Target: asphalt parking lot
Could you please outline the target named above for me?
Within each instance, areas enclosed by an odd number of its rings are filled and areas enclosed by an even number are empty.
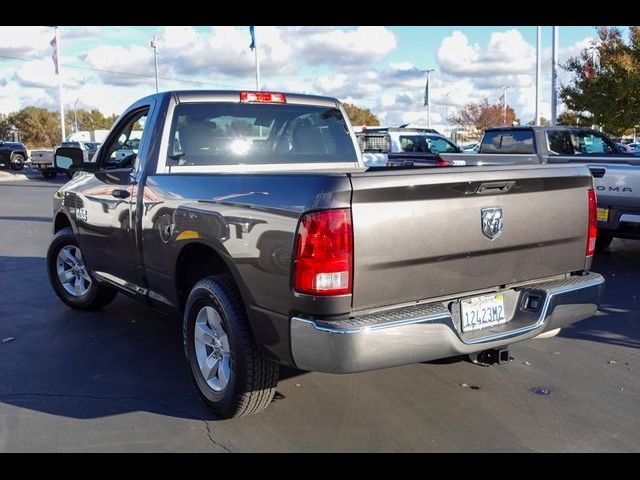
[[[594,269],[607,277],[605,299],[598,315],[564,330],[558,337],[512,345],[513,361],[506,365],[483,368],[458,360],[419,364],[360,374],[336,376],[283,369],[276,399],[263,414],[239,420],[220,421],[202,406],[190,381],[183,356],[179,323],[121,295],[103,311],[90,313],[71,311],[56,298],[47,279],[44,256],[51,233],[51,195],[64,180],[46,181],[35,177],[28,181],[0,182],[0,451],[197,451],[201,452],[284,451],[544,451],[640,451],[640,241],[614,240],[610,251],[595,258]],[[535,387],[546,387],[548,395],[534,393]]]

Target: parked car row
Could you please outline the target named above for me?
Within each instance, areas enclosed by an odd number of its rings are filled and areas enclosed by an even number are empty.
[[[587,164],[592,174],[598,200],[598,220],[599,232],[596,247],[599,251],[606,249],[615,237],[640,239],[640,157],[632,152],[638,144],[618,144],[606,135],[596,130],[582,127],[554,126],[524,126],[520,127],[499,127],[487,129],[479,143],[466,146],[464,151],[434,130],[393,128],[379,128],[369,129],[357,134],[360,147],[366,164],[371,167],[409,165],[429,167],[441,167],[470,165],[485,166],[511,164],[532,164],[577,163]]]

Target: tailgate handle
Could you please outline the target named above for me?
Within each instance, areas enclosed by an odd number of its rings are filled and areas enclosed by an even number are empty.
[[[514,180],[509,182],[494,182],[484,183],[480,184],[475,193],[482,194],[488,194],[505,193],[515,184]]]
[[[605,176],[606,170],[605,168],[590,168],[590,170],[592,174],[592,176],[596,178],[601,178]]]

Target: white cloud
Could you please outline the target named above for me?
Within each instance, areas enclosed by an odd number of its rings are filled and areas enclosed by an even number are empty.
[[[201,74],[220,74],[226,76],[245,76],[249,78],[254,71],[254,54],[249,48],[250,38],[247,27],[240,28],[224,26],[222,27],[212,27],[210,33],[201,33],[190,27],[165,27],[161,40],[161,62],[177,74],[186,75]],[[295,65],[292,59],[293,50],[289,44],[283,40],[280,29],[269,26],[258,26],[256,30],[256,39],[261,59],[262,72],[266,74],[283,74],[294,70]]]
[[[104,83],[115,85],[135,85],[141,83],[145,83],[154,82],[153,78],[145,79],[140,76],[149,76],[153,75],[153,59],[149,49],[137,45],[127,48],[119,46],[107,45],[101,45],[90,50],[84,55],[83,60],[92,67],[102,70],[98,74]],[[126,75],[111,72],[122,72],[130,75]]]
[[[79,38],[98,37],[102,35],[102,28],[98,26],[74,26],[76,27],[65,28],[64,33],[61,35],[63,40],[70,39]]]
[[[312,64],[319,64],[324,63],[332,65],[360,65],[378,61],[397,46],[397,40],[394,33],[382,26],[361,26],[354,30],[333,29],[325,31],[316,31],[299,37],[299,47],[306,61]]]
[[[459,31],[455,31],[443,40],[437,52],[437,60],[443,72],[453,75],[493,76],[502,74],[509,75],[531,72],[535,64],[535,50],[522,36],[518,30],[513,29],[505,32],[492,32],[487,49],[483,51],[478,44],[470,45],[467,36]]]
[[[0,55],[33,57],[42,53],[46,50],[52,51],[49,43],[54,37],[54,32],[52,28],[35,26],[3,26],[0,30]]]
[[[455,95],[456,103],[460,105],[469,101],[477,101],[486,96],[491,103],[498,100],[503,86],[508,86],[507,100],[523,123],[530,121],[535,114],[535,46],[528,43],[517,30],[492,33],[487,47],[483,48],[477,44],[470,44],[466,35],[458,30],[442,40],[437,52],[437,58],[442,74],[441,79],[448,79],[456,82],[462,79],[467,83],[464,102],[459,102],[459,94]],[[541,82],[541,112],[546,118],[550,118],[550,93],[551,49],[547,48],[542,51]],[[559,63],[563,64],[569,57],[577,55],[592,41],[592,37],[587,37],[559,51]],[[561,83],[566,83],[571,79],[568,73],[559,68],[558,74]],[[434,102],[442,102],[442,91],[439,96],[432,87]],[[451,104],[452,94],[449,99]]]
[[[360,99],[377,94],[382,90],[382,86],[376,81],[378,75],[374,70],[357,76],[349,74],[338,73],[330,76],[326,75],[319,76],[313,85],[317,93],[334,97],[341,99],[349,98],[354,99]]]
[[[34,60],[20,65],[15,72],[14,77],[19,86],[24,87],[53,88],[58,86],[58,79],[55,73],[53,62],[49,59],[43,59],[41,60]],[[62,69],[63,85],[73,88],[87,80],[83,74],[67,69]]]

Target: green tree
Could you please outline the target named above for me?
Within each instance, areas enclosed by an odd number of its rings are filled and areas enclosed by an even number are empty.
[[[548,120],[544,117],[540,117],[540,125],[543,126],[549,126],[550,124],[549,120]],[[533,120],[529,122],[528,121],[527,125],[533,125],[535,124],[535,120]]]
[[[106,117],[98,110],[94,108],[92,111],[79,109],[74,112],[73,109],[66,114],[67,119],[74,121],[77,116],[78,128],[79,131],[87,131],[104,129],[109,130],[118,117],[117,115],[113,115]]]
[[[22,142],[26,144],[28,148],[48,147],[52,147],[61,142],[60,118],[59,114],[48,110],[44,108],[29,106],[17,112],[10,113],[7,117],[7,122],[19,131]]]
[[[573,75],[569,85],[563,85],[560,91],[560,97],[570,111],[578,112],[578,118],[588,118],[586,123],[602,126],[605,131],[616,136],[620,135],[627,129],[640,125],[640,27],[630,26],[628,38],[624,38],[621,30],[616,27],[597,27],[598,40],[594,41],[577,56],[570,58],[562,67]]]
[[[3,114],[0,114],[0,140],[8,140],[10,136],[10,133],[12,129],[12,127],[7,115]]]
[[[352,125],[357,126],[363,125],[374,126],[379,126],[380,122],[378,118],[368,109],[364,109],[352,104],[348,103],[344,103],[343,106]]]
[[[573,111],[569,110],[565,110],[557,116],[557,125],[570,126],[590,126],[592,123],[592,119],[583,115],[581,115]]]
[[[458,110],[458,112],[450,117],[449,121],[454,124],[469,128],[474,128],[478,130],[483,130],[492,126],[505,125],[513,125],[514,122],[519,122],[512,107],[507,104],[506,111],[506,122],[504,112],[503,105],[500,101],[490,105],[486,97],[478,102],[472,102],[467,104]]]

